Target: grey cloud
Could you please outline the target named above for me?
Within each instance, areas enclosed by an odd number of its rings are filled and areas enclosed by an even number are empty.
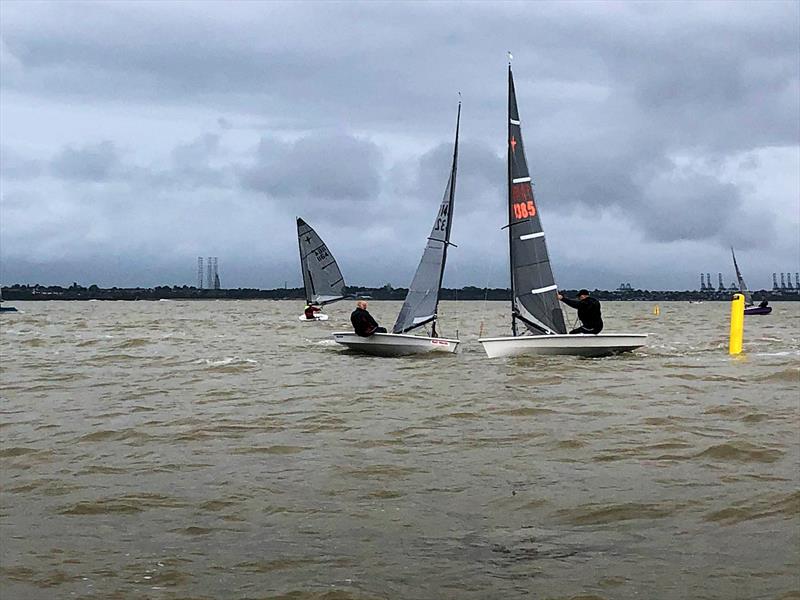
[[[121,165],[119,153],[113,142],[107,140],[96,144],[90,144],[79,147],[69,146],[62,149],[51,161],[50,168],[55,176],[65,179],[82,180],[99,182],[110,179],[119,169]]]
[[[263,137],[257,150],[254,163],[241,170],[241,180],[247,188],[281,198],[302,198],[321,204],[326,200],[366,201],[376,199],[380,192],[382,154],[377,145],[365,139],[341,133],[305,136],[293,142],[285,142],[272,137]]]
[[[207,165],[210,159],[218,154],[220,147],[220,136],[217,134],[207,133],[190,142],[180,144],[173,149],[172,154],[173,161],[177,166],[184,167],[193,167],[199,165]]]
[[[704,239],[717,236],[725,227],[732,215],[736,215],[741,204],[741,198],[735,185],[722,183],[707,175],[677,173],[663,176],[651,182],[644,191],[646,197],[635,217],[646,232],[655,240],[661,242]]]
[[[157,18],[141,5],[116,3],[112,6],[53,5],[38,15],[38,28],[24,27],[26,21],[13,9],[8,16],[14,25],[5,34],[7,46],[24,69],[7,84],[16,89],[59,89],[67,93],[154,100],[167,96],[236,105],[257,103],[274,116],[280,111],[297,122],[332,119],[356,126],[351,110],[357,106],[360,119],[400,114],[397,106],[427,106],[445,90],[464,89],[467,100],[501,97],[481,84],[497,67],[497,43],[504,49],[510,40],[485,34],[502,30],[510,19],[530,35],[512,40],[520,56],[534,57],[530,78],[538,83],[587,81],[634,95],[645,110],[670,108],[670,119],[682,106],[686,115],[719,113],[719,106],[743,108],[753,93],[765,102],[763,114],[754,116],[756,125],[779,109],[784,116],[791,103],[781,101],[776,89],[795,89],[794,7],[766,10],[760,27],[752,27],[752,11],[748,5],[728,5],[728,19],[714,19],[689,6],[673,11],[667,4],[646,12],[631,4],[619,12],[583,5],[537,5],[534,10],[507,5],[443,5],[426,9],[411,5],[394,6],[273,4],[268,11],[263,4],[241,5],[233,12],[211,3],[205,11],[160,10]],[[442,32],[450,32],[438,46],[431,46]],[[782,66],[761,68],[762,63]],[[82,19],[70,18],[79,11]]]
[[[172,162],[171,169],[157,174],[155,183],[159,181],[172,186],[194,189],[201,187],[230,187],[235,185],[235,178],[232,166],[228,164],[216,165],[214,160],[219,158],[222,152],[221,145],[221,138],[220,134],[206,133],[187,143],[181,143],[171,151]]]
[[[40,176],[43,170],[42,160],[32,159],[21,155],[5,145],[0,148],[0,176],[4,179],[31,179]]]
[[[739,188],[735,185],[723,182],[710,175],[676,169],[671,173],[666,173],[650,181],[643,191],[642,202],[633,216],[646,236],[658,242],[669,242],[687,240],[714,240],[723,248],[734,243],[744,250],[760,246],[769,246],[775,230],[775,215],[762,213],[746,205]]]
[[[220,135],[207,133],[191,141],[179,143],[171,150],[169,162],[144,165],[127,160],[114,142],[108,141],[81,146],[67,145],[57,152],[48,162],[47,174],[57,179],[78,182],[111,183],[127,185],[139,188],[159,189],[163,188],[196,189],[202,187],[232,187],[236,186],[233,163],[222,161],[221,166],[213,163],[220,153]],[[8,163],[4,167],[4,176],[20,178],[23,174],[30,178],[45,172],[38,168],[39,161],[22,158],[10,151]]]
[[[454,209],[459,216],[503,205],[505,194],[506,176],[505,163],[489,145],[479,140],[460,139],[456,192],[456,204]],[[410,208],[422,217],[437,206],[446,187],[453,158],[453,142],[443,142],[420,156],[394,166],[389,174],[388,188],[403,199],[404,211]]]

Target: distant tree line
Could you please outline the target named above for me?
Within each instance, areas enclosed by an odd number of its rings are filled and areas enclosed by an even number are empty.
[[[179,300],[240,299],[304,300],[304,288],[279,288],[266,290],[250,288],[222,289],[218,290],[197,288],[192,286],[158,286],[151,288],[101,288],[94,284],[87,287],[74,283],[68,287],[18,284],[2,288],[3,300]],[[658,291],[627,289],[609,291],[595,289],[591,294],[599,300],[634,301],[687,301],[691,300],[726,301],[731,299],[733,291]],[[443,288],[441,294],[443,300],[465,300],[510,301],[511,291],[505,288],[479,288],[472,285],[457,289]],[[351,286],[346,289],[348,296],[378,300],[403,300],[408,292],[407,288],[395,288],[387,284],[380,287]],[[761,290],[752,292],[756,300],[800,300],[800,291],[783,291]],[[570,297],[577,296],[577,290],[566,289],[561,292]]]

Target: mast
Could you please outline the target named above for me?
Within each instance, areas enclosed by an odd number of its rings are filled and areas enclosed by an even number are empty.
[[[433,337],[438,337],[436,329],[436,325],[438,320],[438,310],[439,296],[441,289],[445,267],[450,237],[456,184],[459,133],[460,125],[461,101],[459,99],[457,114],[457,122],[456,127],[453,158],[450,177],[451,181],[449,193],[449,215],[447,221],[445,238],[438,285],[438,290],[434,312],[434,317],[432,327],[432,333]]]
[[[507,126],[508,130],[507,139],[507,192],[508,224],[513,223],[512,204],[512,147],[510,143],[512,136],[511,122],[512,118],[512,101],[514,85],[511,66],[512,56],[510,52],[508,54],[508,118]],[[512,335],[517,336],[516,316],[517,312],[516,305],[516,297],[514,279],[512,255],[512,247],[513,239],[512,228],[508,225],[509,253],[509,261],[511,293],[511,313]]]
[[[740,293],[745,297],[745,302],[747,306],[753,305],[752,296],[747,288],[737,263],[735,255],[734,249],[731,245],[732,256],[739,289]]]
[[[449,239],[451,230],[452,209],[455,193],[455,184],[457,169],[458,143],[460,124],[461,103],[459,100],[455,141],[453,153],[453,161],[445,189],[421,258],[405,299],[392,330],[393,334],[403,334],[429,323],[433,322],[433,337],[438,337],[435,328],[438,312],[439,297],[446,261],[447,248],[450,243]]]
[[[306,304],[311,304],[313,300],[312,296],[313,292],[312,288],[313,284],[310,280],[310,274],[308,271],[306,257],[303,252],[302,235],[300,231],[302,225],[306,225],[304,221],[299,217],[297,217],[298,240],[298,244],[301,263],[301,272],[302,274],[304,287]]]
[[[534,196],[530,172],[525,155],[521,123],[517,103],[512,71],[509,63],[508,170],[508,212],[509,248],[512,300],[512,333],[516,336],[520,334],[519,328],[520,322],[526,331],[538,335],[543,334],[566,333],[566,326],[557,296],[557,288],[551,266],[541,220]]]

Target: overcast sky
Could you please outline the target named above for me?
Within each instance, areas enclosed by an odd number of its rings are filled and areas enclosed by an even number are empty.
[[[114,286],[195,284],[197,256],[218,256],[223,287],[301,286],[294,217],[301,216],[327,241],[349,284],[407,286],[422,252],[449,175],[459,91],[463,98],[460,156],[452,235],[445,285],[508,286],[506,214],[507,49],[511,52],[528,159],[556,279],[561,288],[614,288],[622,282],[649,289],[697,289],[701,270],[732,281],[731,244],[751,289],[771,287],[771,272],[800,270],[800,2],[536,2],[526,3],[318,2],[0,2],[0,279],[4,282]]]

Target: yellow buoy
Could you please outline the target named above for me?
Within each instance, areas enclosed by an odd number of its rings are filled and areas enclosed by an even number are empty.
[[[743,294],[734,294],[731,306],[731,317],[730,332],[729,351],[730,355],[737,355],[742,352],[743,344],[744,308],[745,301]]]
[[[659,305],[655,305],[652,312],[653,315],[658,316],[660,315],[660,309]]]

